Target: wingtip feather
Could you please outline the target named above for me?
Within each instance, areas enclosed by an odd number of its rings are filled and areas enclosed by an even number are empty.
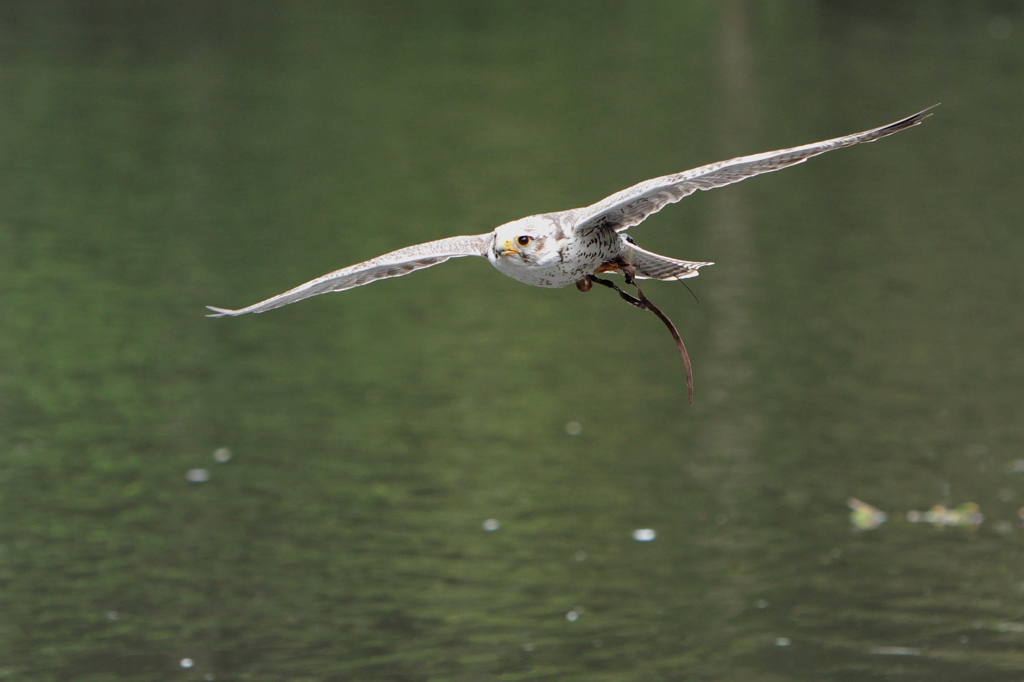
[[[933,110],[941,104],[937,103],[919,112],[887,126],[883,130],[895,132],[918,125],[927,118],[933,115]]]
[[[212,306],[206,306],[207,309],[212,311],[215,313],[206,315],[206,317],[211,318],[218,318],[226,316],[232,316],[236,314],[236,311],[228,309],[219,308]]]

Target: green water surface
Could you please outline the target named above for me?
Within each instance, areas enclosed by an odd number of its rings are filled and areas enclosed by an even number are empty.
[[[1022,680],[1024,659],[1024,349],[1024,6],[1019,2],[95,2],[13,1],[0,4],[0,680]],[[481,232],[521,216],[589,204],[631,183],[739,154],[790,146],[881,125],[941,101],[934,116],[908,132],[680,202],[631,231],[641,245],[676,257],[717,262],[690,285],[651,282],[644,290],[679,325],[695,366],[695,404],[688,407],[681,362],[664,327],[608,292],[528,288],[473,258],[252,317],[207,320],[203,305],[243,307],[326,272],[415,242]],[[981,526],[939,528],[907,522],[906,512],[971,502],[985,515]],[[889,514],[876,530],[854,530],[846,503],[854,496]],[[653,542],[634,541],[635,529],[654,529]]]

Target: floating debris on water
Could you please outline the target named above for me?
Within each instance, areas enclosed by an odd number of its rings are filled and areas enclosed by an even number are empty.
[[[194,661],[190,658],[184,658],[180,660],[180,666],[187,669],[193,667]]]
[[[872,647],[869,651],[870,654],[877,655],[904,656],[920,656],[922,652],[921,649],[911,647],[889,646],[879,646],[877,647]]]
[[[643,529],[637,529],[633,531],[632,536],[634,540],[641,542],[648,542],[653,541],[656,537],[656,533],[655,529],[645,528]]]
[[[931,510],[924,512],[910,510],[907,514],[907,520],[913,523],[929,523],[941,528],[946,526],[965,527],[979,526],[984,520],[984,515],[980,513],[978,505],[972,502],[967,502],[953,509],[948,509],[942,505],[934,505]]]
[[[230,449],[221,447],[215,450],[213,456],[215,460],[219,463],[226,463],[232,459],[232,453]]]
[[[849,518],[854,527],[859,530],[871,530],[876,528],[887,520],[887,514],[867,503],[861,501],[851,496],[846,502],[851,511]]]
[[[1024,473],[1024,459],[1017,459],[1010,462],[1007,467],[1009,472],[1014,473]]]
[[[500,524],[498,520],[493,518],[491,518],[484,521],[482,525],[483,529],[488,532],[492,532],[497,530],[500,528]]]
[[[188,480],[193,483],[204,483],[208,481],[210,477],[209,471],[201,468],[189,470],[186,475]]]
[[[755,607],[759,609],[763,609],[768,608],[769,604],[768,600],[764,599],[759,599],[754,602]]]
[[[1005,622],[997,625],[997,631],[1002,632],[1024,633],[1024,623],[1012,622]]]
[[[580,550],[575,552],[574,556],[575,560],[581,562],[587,560],[587,552]]]
[[[775,646],[780,647],[786,647],[791,645],[791,640],[787,637],[779,637],[775,639]]]
[[[581,424],[576,421],[570,421],[565,425],[565,429],[567,434],[572,436],[576,436],[580,434],[582,430]]]
[[[578,619],[580,614],[575,610],[569,610],[566,615],[566,620],[569,622],[576,622]]]

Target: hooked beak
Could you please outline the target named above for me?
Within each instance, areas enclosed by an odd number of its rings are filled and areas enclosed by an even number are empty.
[[[495,253],[498,258],[513,254],[519,254],[519,251],[516,249],[511,240],[507,240],[503,245],[495,245]]]

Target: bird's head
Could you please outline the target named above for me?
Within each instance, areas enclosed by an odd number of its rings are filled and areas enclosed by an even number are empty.
[[[519,261],[526,264],[535,263],[541,259],[545,251],[545,247],[552,230],[551,221],[535,217],[529,217],[502,225],[494,230],[493,256],[496,261],[514,262]]]

